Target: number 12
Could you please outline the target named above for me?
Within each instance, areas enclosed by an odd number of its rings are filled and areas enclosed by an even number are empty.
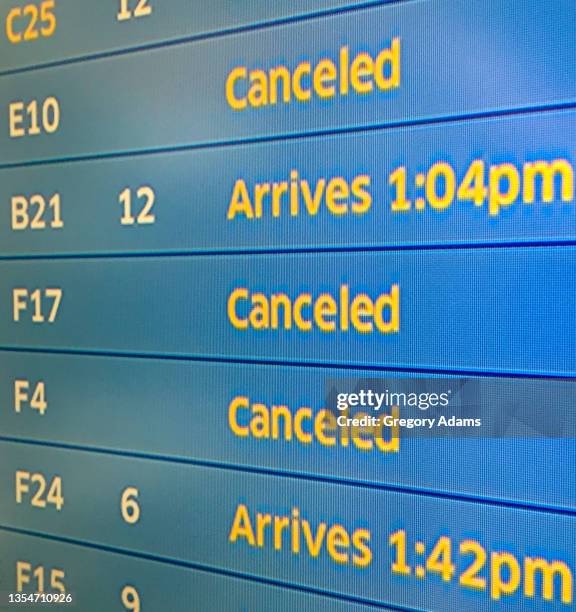
[[[117,15],[117,21],[125,21],[134,18],[138,18],[150,15],[152,12],[152,8],[149,4],[149,0],[139,0],[137,5],[133,12],[129,8],[129,0],[120,0],[120,10]]]

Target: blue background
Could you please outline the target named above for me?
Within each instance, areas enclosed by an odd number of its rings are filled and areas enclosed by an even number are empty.
[[[573,67],[576,49],[572,26],[576,20],[576,5],[570,0],[544,4],[539,0],[516,0],[503,4],[498,0],[428,0],[392,4],[352,13],[119,56],[6,76],[0,91],[0,109],[4,109],[0,131],[0,164],[221,142],[432,119],[534,107],[551,107],[575,103],[576,89]],[[398,35],[402,38],[402,82],[397,90],[299,104],[279,105],[239,112],[231,109],[224,98],[227,74],[237,65],[267,69],[282,64],[293,67],[305,59],[314,63],[327,56],[337,60],[340,47],[348,44],[351,57],[362,50],[376,54]],[[60,101],[61,125],[56,133],[10,140],[8,126],[8,104],[16,100],[41,100],[54,95]]]
[[[0,200],[6,202],[0,225],[0,255],[183,252],[228,251],[242,249],[271,250],[294,248],[407,246],[412,245],[470,244],[576,240],[575,202],[562,203],[557,180],[555,202],[542,203],[539,181],[534,204],[517,203],[503,208],[497,218],[489,215],[487,203],[478,208],[471,202],[455,202],[448,210],[401,213],[390,211],[395,190],[388,186],[388,175],[401,164],[408,168],[408,196],[412,201],[425,190],[415,188],[415,174],[428,170],[437,161],[449,162],[455,169],[459,184],[472,161],[481,158],[486,164],[486,183],[491,165],[513,162],[521,173],[524,162],[564,159],[575,166],[576,120],[574,110],[548,113],[376,131],[356,134],[223,147],[133,157],[65,163],[0,170]],[[315,218],[302,211],[299,217],[291,217],[286,201],[281,218],[273,218],[269,199],[263,219],[249,220],[241,215],[230,221],[226,219],[236,180],[243,178],[253,198],[254,184],[288,180],[293,168],[313,185],[321,178],[346,177],[348,181],[363,173],[371,176],[372,207],[365,215],[332,216],[323,205]],[[47,199],[60,192],[64,229],[40,231],[12,231],[10,201],[13,196],[41,194]],[[118,202],[119,194],[128,186],[134,190],[141,185],[150,185],[156,193],[154,226],[121,226],[122,208]],[[140,210],[134,196],[134,210]]]
[[[16,560],[64,568],[70,590],[78,594],[80,612],[117,610],[122,585],[135,584],[148,612],[367,611],[369,601],[386,610],[554,610],[568,607],[537,598],[504,597],[500,603],[429,574],[424,581],[391,575],[388,534],[403,527],[409,534],[408,564],[415,565],[414,542],[422,539],[430,549],[440,536],[478,540],[486,550],[562,560],[576,573],[576,443],[575,439],[403,439],[398,455],[233,438],[227,426],[227,406],[235,394],[257,401],[321,408],[326,378],[473,375],[479,398],[493,399],[504,415],[558,395],[551,421],[574,423],[572,386],[576,377],[575,202],[514,204],[492,219],[485,206],[457,202],[445,212],[392,214],[388,174],[400,164],[408,167],[408,198],[418,197],[414,176],[439,160],[451,163],[460,181],[473,159],[495,164],[566,158],[574,167],[576,130],[576,3],[572,0],[407,0],[403,1],[297,0],[293,2],[154,0],[151,17],[117,23],[118,0],[56,0],[57,29],[54,37],[10,46],[5,35],[5,16],[17,2],[6,0],[0,9],[0,470],[0,594],[14,589]],[[401,37],[401,87],[393,92],[234,112],[226,103],[224,89],[227,73],[237,65],[263,69],[337,57],[341,46],[377,54],[395,36]],[[401,288],[401,331],[396,335],[237,331],[227,322],[226,299],[235,286],[269,293],[334,292],[345,282],[354,294],[387,292],[395,281]],[[246,502],[253,511],[288,513],[296,505],[314,525],[323,520],[372,530],[374,561],[367,570],[336,566],[325,554],[316,559],[226,542],[237,504]],[[324,210],[316,217],[225,221],[235,179],[257,182],[286,180],[293,168],[311,182],[323,177],[371,174],[373,203],[368,215],[334,218]],[[14,232],[9,221],[12,196],[61,193],[65,228],[57,230]],[[58,97],[62,120],[57,134],[10,139],[9,103]],[[15,473],[18,469],[63,477],[65,501],[62,512],[15,503]],[[64,298],[54,325],[13,322],[12,290],[62,287]],[[123,188],[151,184],[156,191],[156,225],[122,228],[118,197]],[[48,410],[43,417],[28,408],[14,412],[13,384],[15,379],[46,382]],[[140,523],[130,526],[120,518],[120,496],[126,486],[139,486],[143,511]]]
[[[47,261],[0,262],[0,331],[4,347],[61,349],[283,361],[301,363],[348,364],[492,372],[569,375],[576,374],[576,303],[573,298],[569,274],[576,264],[576,247],[553,247],[526,249],[458,249],[400,252],[259,256],[160,257]],[[316,297],[327,290],[338,299],[340,285],[349,284],[351,297],[366,291],[374,300],[382,293],[388,293],[393,283],[400,285],[400,332],[391,334],[346,332],[324,333],[315,328],[310,332],[275,330],[236,330],[228,320],[227,301],[234,289],[241,287],[268,295],[283,292],[293,299],[307,291]],[[63,289],[63,299],[54,324],[33,324],[31,307],[14,323],[12,298],[14,288],[43,289],[54,287]],[[238,303],[237,316],[248,317],[249,302]],[[44,310],[46,317],[52,302],[45,299]]]

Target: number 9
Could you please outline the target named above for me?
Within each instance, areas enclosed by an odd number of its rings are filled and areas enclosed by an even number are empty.
[[[124,605],[125,609],[134,612],[140,612],[141,608],[139,595],[137,591],[134,587],[130,586],[125,586],[122,592],[122,604]]]
[[[122,590],[122,605],[128,610],[132,610],[132,612],[140,612],[140,596],[135,588],[131,586],[125,586]]]

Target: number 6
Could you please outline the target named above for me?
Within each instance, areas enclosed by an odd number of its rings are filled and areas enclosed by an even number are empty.
[[[123,492],[121,500],[121,506],[122,516],[125,522],[129,524],[136,524],[139,520],[141,511],[137,499],[139,495],[139,490],[133,487],[128,487]]]

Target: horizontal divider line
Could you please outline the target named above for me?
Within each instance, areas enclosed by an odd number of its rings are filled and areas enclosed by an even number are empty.
[[[461,369],[413,367],[396,365],[380,366],[372,364],[349,364],[313,361],[309,362],[281,360],[189,355],[162,353],[125,352],[109,350],[91,350],[67,348],[25,347],[4,346],[0,345],[0,352],[100,357],[107,358],[163,360],[238,365],[273,366],[278,367],[298,367],[314,369],[323,369],[422,374],[490,378],[502,378],[567,381],[576,382],[576,376],[564,373],[544,372],[516,372]]]
[[[134,558],[198,571],[209,574],[216,574],[224,577],[235,578],[270,586],[284,588],[308,594],[322,596],[351,603],[371,606],[382,609],[389,609],[398,612],[426,612],[416,609],[396,606],[354,596],[337,593],[331,591],[263,577],[233,570],[193,563],[167,557],[91,542],[24,529],[0,525],[0,531],[37,538],[59,543],[63,543]]]
[[[207,461],[130,451],[124,451],[63,443],[34,440],[4,436],[0,436],[0,442],[19,445],[25,444],[62,450],[107,455],[122,458],[138,459],[162,463],[193,466],[197,467],[215,469],[228,472],[238,472],[280,478],[287,480],[304,481],[360,489],[366,489],[459,502],[548,514],[555,514],[576,517],[576,507],[572,509],[539,502],[534,503],[500,499],[471,494],[441,491],[437,489],[428,489],[399,485],[394,485],[330,476],[261,467],[247,466],[214,461]]]
[[[61,253],[14,255],[0,255],[0,261],[16,261],[77,260],[81,261],[90,260],[170,258],[202,257],[243,256],[263,256],[309,254],[339,254],[360,253],[365,254],[387,252],[410,251],[462,250],[497,249],[576,246],[576,236],[574,239],[509,241],[475,242],[457,242],[387,245],[383,246],[371,245],[345,246],[298,246],[282,248],[247,248],[212,250],[204,250],[150,251],[86,253]]]
[[[102,153],[89,155],[79,155],[66,157],[0,164],[0,171],[21,168],[50,165],[133,157],[198,150],[262,144],[269,143],[295,141],[323,137],[367,133],[412,127],[441,125],[449,123],[459,123],[479,119],[502,118],[513,116],[524,116],[576,109],[576,101],[494,110],[478,111],[447,116],[432,117],[416,119],[409,119],[369,125],[346,127],[328,128],[311,131],[268,135],[249,138],[243,137],[231,140],[218,140],[193,144],[168,146],[151,148]],[[416,0],[401,0],[405,1],[418,1]]]
[[[271,28],[304,22],[353,12],[357,12],[382,6],[419,1],[420,0],[364,0],[347,6],[322,9],[307,13],[254,22],[250,24],[229,27],[207,32],[160,41],[140,44],[130,47],[92,53],[86,55],[40,63],[13,69],[0,70],[0,77],[14,75],[103,59],[127,55],[140,52],[164,48],[225,37],[238,34],[256,32]]]

